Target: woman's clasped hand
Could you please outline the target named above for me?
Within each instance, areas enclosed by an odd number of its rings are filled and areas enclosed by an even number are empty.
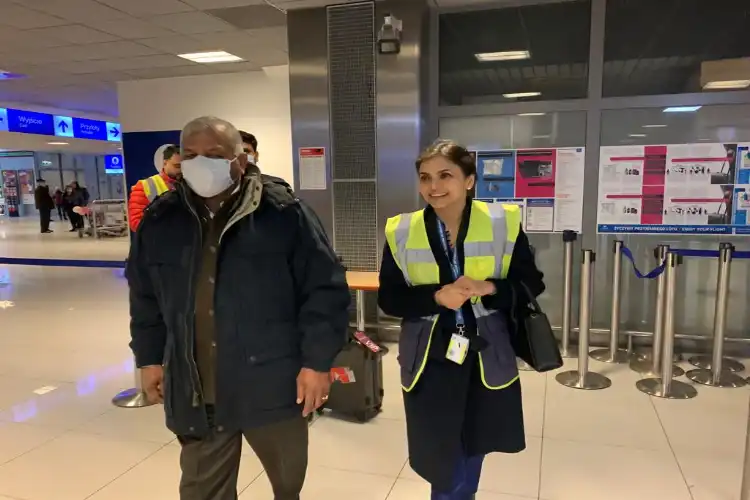
[[[435,295],[435,299],[438,304],[448,309],[457,310],[468,300],[475,297],[481,297],[494,294],[496,292],[495,285],[489,281],[474,280],[465,276],[461,276],[458,280],[451,284],[443,286]]]

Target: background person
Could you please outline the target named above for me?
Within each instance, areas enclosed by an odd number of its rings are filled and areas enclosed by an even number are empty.
[[[131,346],[142,375],[143,388],[150,400],[164,402],[167,424],[181,442],[181,500],[235,500],[243,435],[262,462],[277,500],[298,500],[305,478],[308,454],[308,426],[306,417],[328,399],[330,366],[345,343],[348,320],[349,293],[344,271],[314,213],[284,185],[261,177],[248,163],[238,131],[226,121],[205,116],[188,123],[181,134],[183,180],[153,203],[134,236],[126,273],[130,288]]]
[[[240,134],[242,141],[243,150],[248,156],[248,161],[253,164],[257,166],[259,158],[258,149],[258,142],[256,138],[253,134],[240,130]]]
[[[518,207],[472,202],[468,195],[474,188],[476,169],[474,160],[466,149],[452,142],[442,140],[425,151],[416,161],[420,194],[429,205],[425,210],[390,218],[386,226],[386,242],[380,274],[379,304],[384,312],[403,319],[399,345],[399,359],[406,414],[410,464],[416,473],[432,484],[432,500],[466,500],[474,497],[478,487],[484,455],[493,452],[516,453],[525,448],[521,390],[511,338],[520,322],[515,307],[525,307],[523,284],[536,296],[544,291],[543,274],[538,271],[526,236],[521,228],[521,215]]]
[[[63,199],[64,195],[63,191],[57,186],[54,193],[53,198],[58,214],[58,220],[62,221],[63,220],[67,220],[67,215],[64,208],[64,203]]]
[[[132,187],[130,196],[128,202],[128,221],[131,231],[135,232],[140,224],[144,212],[148,205],[164,193],[172,189],[174,182],[181,177],[180,157],[178,145],[169,145],[164,150],[162,156],[162,164],[160,172],[146,179],[141,180]]]
[[[51,213],[55,206],[55,204],[45,180],[40,177],[37,181],[37,186],[35,190],[35,203],[36,207],[39,212],[41,233],[44,234],[53,233],[50,229]]]
[[[81,216],[73,211],[74,207],[81,206],[82,200],[80,193],[75,190],[72,184],[66,186],[65,193],[63,197],[63,201],[66,213],[71,224],[71,228],[70,232],[74,232],[83,227],[83,221]]]

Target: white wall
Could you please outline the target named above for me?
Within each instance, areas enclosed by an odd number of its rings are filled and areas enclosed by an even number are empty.
[[[288,66],[265,67],[262,71],[118,82],[120,121],[124,132],[179,130],[190,120],[203,115],[213,115],[233,123],[236,127],[254,134],[259,141],[260,167],[264,173],[281,177],[293,185],[292,150]]]

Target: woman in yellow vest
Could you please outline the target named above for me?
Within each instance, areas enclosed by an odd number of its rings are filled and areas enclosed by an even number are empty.
[[[471,201],[476,178],[475,160],[466,149],[451,141],[440,141],[426,150],[416,161],[420,194],[429,206],[423,210],[390,218],[386,226],[386,242],[380,274],[379,304],[384,312],[403,319],[399,345],[399,359],[407,424],[410,464],[415,471],[432,485],[432,500],[471,500],[477,492],[484,456],[493,452],[516,453],[525,448],[521,390],[512,343],[519,324],[517,310],[527,304],[527,294],[539,295],[544,291],[543,276],[536,266],[528,240],[521,228],[521,213],[518,206]]]

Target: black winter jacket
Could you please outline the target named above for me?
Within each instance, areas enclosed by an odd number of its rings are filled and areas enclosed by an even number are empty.
[[[217,374],[214,425],[228,431],[257,427],[295,416],[302,411],[296,403],[296,378],[302,366],[326,373],[345,342],[350,298],[344,269],[334,252],[314,212],[294,196],[288,185],[279,179],[262,176],[262,200],[254,212],[241,201],[219,244],[215,296],[217,355],[216,366]],[[195,333],[194,326],[195,280],[199,270],[202,246],[201,224],[191,203],[192,197],[184,183],[178,182],[175,190],[163,195],[148,208],[132,244],[126,272],[130,288],[131,346],[138,366],[163,365],[165,373],[164,396],[167,425],[177,435],[205,436],[209,429],[194,352]]]

